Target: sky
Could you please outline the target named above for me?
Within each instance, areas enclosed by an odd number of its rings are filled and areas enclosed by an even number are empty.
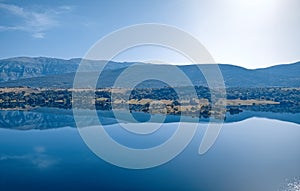
[[[300,0],[163,0],[153,0],[149,1],[141,0],[80,1],[72,0],[49,1],[39,0],[14,1],[0,0],[0,58],[23,56],[41,56],[62,58],[66,59],[83,57],[92,46],[100,39],[114,31],[127,26],[145,23],[156,23],[165,24],[177,27],[196,37],[207,49],[217,63],[232,64],[248,68],[260,68],[278,64],[292,63],[300,60]],[[114,60],[121,61],[147,61],[185,64],[189,61],[184,57],[166,48],[145,46],[131,49],[117,56]]]

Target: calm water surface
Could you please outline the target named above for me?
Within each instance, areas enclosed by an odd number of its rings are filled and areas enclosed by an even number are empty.
[[[23,190],[135,190],[181,190],[214,191],[275,191],[283,189],[287,181],[296,179],[300,177],[300,124],[264,118],[251,118],[238,122],[226,123],[213,147],[203,155],[198,155],[198,148],[206,127],[205,123],[199,124],[197,132],[189,146],[179,155],[168,163],[154,168],[143,170],[130,170],[117,167],[106,162],[94,155],[83,142],[76,128],[69,126],[68,115],[57,113],[57,121],[52,126],[56,127],[61,117],[65,119],[65,127],[40,130],[23,130],[7,129],[1,123],[0,136],[0,191]],[[156,132],[148,136],[138,136],[131,134],[123,129],[117,124],[108,123],[105,129],[115,140],[125,145],[138,148],[145,148],[157,145],[167,140],[177,128],[178,123],[167,123]],[[49,119],[53,119],[52,115]]]

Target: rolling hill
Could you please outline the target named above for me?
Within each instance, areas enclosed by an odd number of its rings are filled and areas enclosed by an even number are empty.
[[[68,60],[54,58],[36,57],[38,58],[20,57],[0,60],[0,87],[14,87],[18,86],[41,87],[64,88],[68,88],[72,87],[75,73],[82,59],[77,58]],[[226,87],[300,87],[300,62],[296,62],[298,63],[278,65],[266,68],[256,69],[247,69],[242,67],[226,64],[218,64],[223,75]],[[109,62],[100,76],[98,83],[98,87],[108,87],[112,86],[116,78],[127,68],[136,63],[130,62]],[[206,85],[205,79],[196,65],[183,65],[178,66],[190,79],[194,85]],[[87,61],[90,67],[88,72],[93,72],[100,65],[105,63],[105,61]],[[166,75],[172,75],[168,73],[170,65],[160,65],[156,64],[152,66],[159,70],[166,71]],[[149,81],[144,86],[151,87],[158,87],[166,85],[159,82],[154,80],[155,81]],[[135,74],[127,77],[129,79],[134,79],[140,72],[137,70]],[[176,79],[175,84],[181,85],[180,79]],[[138,63],[142,65],[146,63]],[[81,75],[88,75],[88,73],[84,74]]]

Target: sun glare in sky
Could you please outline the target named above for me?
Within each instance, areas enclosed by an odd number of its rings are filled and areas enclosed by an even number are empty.
[[[299,61],[300,43],[300,0],[190,0],[186,1],[178,0],[162,1],[158,0],[148,1],[133,0],[129,1],[103,1],[85,2],[64,0],[66,1],[51,1],[44,3],[37,1],[0,1],[0,58],[20,56],[41,56],[65,58],[83,57],[86,52],[93,44],[106,35],[118,29],[137,24],[146,23],[156,23],[165,24],[177,27],[196,37],[209,51],[217,63],[233,64],[249,68],[258,68]],[[127,61],[162,60],[172,63],[183,63],[187,60],[176,53],[172,53],[168,50],[164,51],[155,48],[144,50],[143,48],[118,56],[118,60]]]

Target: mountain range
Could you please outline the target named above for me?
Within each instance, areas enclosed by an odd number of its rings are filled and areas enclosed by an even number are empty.
[[[82,59],[78,58],[75,58],[67,60],[55,58],[37,57],[16,57],[0,60],[0,87],[10,87],[25,86],[34,87],[57,88],[72,88],[75,73]],[[278,65],[266,68],[254,69],[247,69],[242,67],[226,64],[218,64],[223,76],[226,87],[300,87],[300,62]],[[127,68],[134,64],[146,65],[152,63],[122,62],[116,62],[110,61],[105,67],[98,80],[98,87],[108,87],[112,86],[119,75]],[[177,67],[187,75],[194,85],[200,85],[205,86],[207,85],[204,77],[196,65],[178,65]],[[96,68],[106,63],[106,61],[100,61],[84,60],[88,66],[87,74],[94,72]],[[153,64],[153,67],[166,72],[166,75],[172,75],[168,73],[169,67],[173,67],[175,66],[167,65]],[[153,80],[148,82],[147,87],[156,87],[165,86],[166,84]],[[135,75],[139,75],[139,71],[136,71],[136,74],[128,77],[134,79]],[[174,83],[182,84],[181,83],[180,79]]]

